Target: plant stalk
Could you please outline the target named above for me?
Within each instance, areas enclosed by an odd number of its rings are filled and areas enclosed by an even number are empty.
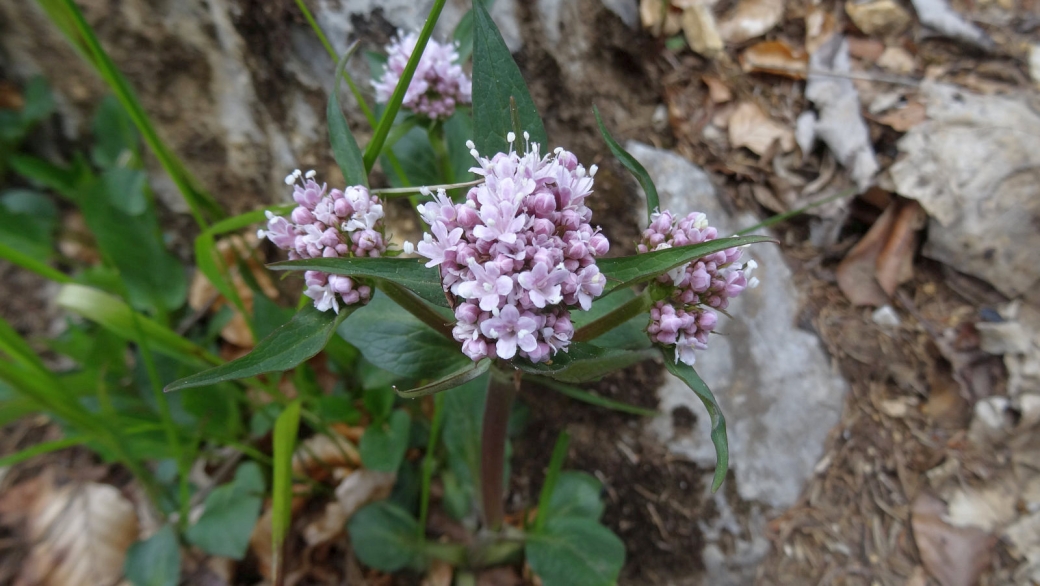
[[[451,163],[443,124],[435,121],[428,131],[428,137],[435,155],[438,171],[444,183],[450,184],[455,183],[455,177],[454,170]]]
[[[427,303],[410,291],[388,280],[380,280],[377,285],[379,289],[400,306],[427,325],[448,339],[453,340],[451,322],[432,309]]]
[[[592,340],[606,333],[633,318],[649,310],[655,304],[648,286],[641,294],[603,316],[589,323],[575,331],[573,340],[581,342]]]
[[[480,485],[485,527],[494,532],[501,530],[504,516],[504,492],[505,458],[508,422],[513,402],[518,390],[520,379],[520,372],[516,371],[512,385],[498,385],[493,383],[489,385],[483,417],[481,443],[481,480]]]

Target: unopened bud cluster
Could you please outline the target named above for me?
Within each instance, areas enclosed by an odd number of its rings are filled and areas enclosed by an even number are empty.
[[[538,144],[531,144],[523,155],[512,150],[484,159],[469,141],[468,145],[479,166],[471,169],[486,180],[469,191],[464,203],[454,204],[443,191],[437,193],[433,201],[419,206],[419,212],[431,230],[418,245],[418,253],[429,259],[427,266],[439,266],[444,288],[462,300],[455,310],[457,321],[452,333],[466,355],[476,361],[485,357],[510,359],[518,355],[534,362],[548,361],[554,353],[567,349],[574,332],[569,310],[577,305],[586,311],[603,291],[606,281],[596,265],[596,258],[609,250],[608,239],[590,225],[591,211],[583,202],[592,190],[595,165],[587,171],[572,153],[558,148],[553,155],[541,156]],[[509,143],[516,139],[510,132]]]
[[[741,247],[732,247],[700,258],[676,268],[658,277],[657,282],[669,290],[668,296],[655,304],[650,313],[650,321],[647,331],[653,341],[666,346],[675,346],[675,360],[691,365],[695,362],[694,351],[706,349],[709,334],[717,324],[716,309],[725,311],[731,299],[737,296],[747,288],[756,286],[758,281],[749,275],[756,265],[753,260],[743,265],[738,264],[743,252]],[[637,249],[640,254],[680,246],[700,244],[718,238],[718,231],[709,225],[704,213],[694,212],[679,220],[669,210],[652,214],[650,225],[643,233]]]
[[[268,223],[267,230],[258,230],[258,237],[268,239],[280,248],[288,251],[289,260],[319,258],[358,257],[379,257],[385,252],[383,203],[363,186],[351,186],[344,190],[334,189],[327,191],[327,185],[314,182],[314,172],[310,171],[304,176],[297,170],[286,178],[286,183],[294,188],[293,198],[298,205],[287,219],[267,211]],[[307,288],[304,294],[314,300],[315,307],[321,311],[333,310],[338,313],[340,304],[349,305],[367,302],[371,296],[371,287],[357,283],[350,277],[317,271],[306,271],[304,275]]]
[[[472,103],[472,83],[458,62],[459,56],[454,44],[442,44],[430,38],[419,61],[403,101],[403,107],[433,120],[448,118],[453,114],[457,105]],[[388,57],[383,78],[372,81],[377,102],[384,104],[388,102],[398,83],[418,40],[418,35],[413,32],[397,38],[387,47]]]

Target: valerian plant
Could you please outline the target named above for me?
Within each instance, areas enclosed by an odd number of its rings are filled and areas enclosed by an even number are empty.
[[[270,212],[260,235],[287,252],[288,260],[269,266],[276,271],[303,271],[307,304],[291,321],[263,339],[249,355],[166,386],[171,391],[292,369],[318,353],[337,333],[355,345],[368,362],[419,385],[396,390],[404,399],[444,392],[436,398],[417,515],[387,500],[361,509],[349,523],[357,555],[367,564],[388,571],[421,566],[434,557],[469,569],[514,560],[522,554],[547,586],[613,583],[623,563],[624,546],[600,521],[599,482],[584,474],[560,472],[567,438],[557,444],[534,522],[520,529],[503,526],[507,435],[512,404],[523,377],[531,375],[551,388],[568,389],[656,355],[694,391],[708,410],[717,457],[713,491],[724,481],[728,463],[725,421],[713,396],[694,368],[697,351],[704,349],[729,301],[756,282],[743,248],[765,237],[721,237],[701,213],[680,217],[660,208],[655,188],[646,171],[599,125],[609,148],[637,178],[647,195],[648,221],[633,256],[606,257],[611,243],[598,227],[586,199],[595,196],[596,166],[585,167],[566,147],[552,147],[519,70],[482,2],[474,2],[472,13],[473,86],[461,67],[455,47],[429,40],[443,1],[438,1],[421,33],[402,33],[389,47],[384,69],[372,84],[383,110],[372,141],[361,151],[348,128],[335,90],[329,100],[328,121],[333,151],[347,181],[344,187],[329,187],[310,172],[293,171],[286,179],[297,207],[284,216]],[[476,539],[469,545],[426,542],[425,533],[435,443],[441,432],[451,462],[442,472],[446,506],[467,517],[465,484],[480,492]],[[395,471],[407,446],[408,414],[388,403],[373,410],[380,423],[366,450],[391,461],[380,464]],[[385,198],[411,194],[426,230],[419,242],[390,247],[384,219]],[[393,150],[406,133],[394,131],[401,126],[426,128],[441,185],[410,181],[408,150]],[[379,156],[397,153],[398,189],[369,189],[367,176]],[[458,184],[450,149],[468,155],[476,181]],[[451,121],[472,131],[463,147],[445,137]],[[466,451],[463,437],[479,428],[479,454]]]

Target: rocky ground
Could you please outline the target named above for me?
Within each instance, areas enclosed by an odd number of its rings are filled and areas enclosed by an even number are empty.
[[[740,299],[698,367],[718,397],[729,422],[732,473],[718,495],[706,490],[714,458],[699,401],[651,362],[609,378],[594,387],[600,394],[660,410],[649,420],[604,411],[530,387],[521,395],[531,414],[528,434],[516,441],[511,502],[516,511],[536,499],[545,460],[560,429],[573,435],[567,466],[595,474],[607,486],[607,520],[629,550],[623,584],[1026,584],[1040,582],[1040,433],[1040,299],[1033,288],[1040,275],[1031,253],[1040,247],[1040,7],[1035,0],[983,0],[949,6],[942,0],[841,2],[590,0],[497,1],[493,13],[531,88],[551,139],[600,167],[594,211],[619,252],[631,251],[644,205],[639,191],[600,140],[589,105],[598,105],[608,125],[654,176],[665,206],[679,213],[702,210],[726,233],[752,227],[767,218],[815,206],[767,229],[781,244],[754,248],[762,285]],[[339,173],[325,148],[323,113],[333,65],[291,2],[87,0],[80,5],[168,140],[223,204],[236,213],[286,199],[281,180],[288,168],[313,166],[332,179]],[[57,89],[61,119],[38,142],[59,148],[84,136],[86,115],[104,90],[30,2],[0,0],[0,74],[15,81],[42,71]],[[339,51],[355,38],[376,49],[399,28],[418,24],[430,2],[318,2],[311,8]],[[46,289],[28,277],[5,278],[0,311],[23,331],[47,331]],[[166,205],[168,238],[186,259],[195,235],[175,189],[156,173],[152,184]],[[2,435],[4,450],[45,439],[37,421]],[[88,476],[103,475],[81,456],[65,456],[60,466]],[[462,16],[466,3],[451,1],[438,30],[444,36]],[[319,556],[310,562],[312,584],[337,573],[321,570],[342,565]],[[487,584],[515,584],[519,575],[484,577]],[[21,468],[0,482],[35,473]],[[352,122],[363,141],[361,117]]]

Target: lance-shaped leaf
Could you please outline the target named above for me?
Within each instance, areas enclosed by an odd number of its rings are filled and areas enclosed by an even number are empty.
[[[751,235],[751,236],[720,238],[698,244],[671,248],[642,254],[597,260],[597,265],[607,279],[603,295],[650,280],[674,268],[712,253],[733,247],[762,242],[776,242],[771,237]]]
[[[381,258],[326,258],[304,259],[280,262],[267,265],[273,270],[315,270],[332,274],[363,277],[393,282],[411,291],[421,298],[437,306],[448,308],[447,300],[441,285],[440,276],[436,268],[427,268],[420,259],[380,257]]]
[[[358,307],[348,306],[341,309],[338,315],[332,312],[321,312],[309,304],[294,316],[290,322],[282,326],[265,338],[247,355],[212,369],[175,381],[166,387],[167,392],[256,376],[264,373],[289,370],[314,356],[323,349],[341,322]]]
[[[631,365],[656,355],[656,351],[651,349],[635,351],[599,347],[588,343],[572,342],[566,352],[559,352],[548,362],[535,364],[523,359],[514,360],[513,365],[525,372],[548,377],[563,382],[584,382],[598,379],[611,372]]]
[[[327,108],[327,122],[330,141],[334,157],[341,170],[348,185],[368,185],[367,174],[362,154],[355,139],[352,134],[340,107],[338,95],[340,82],[343,70],[358,45],[355,41],[342,58],[336,69],[334,86],[330,92]]]
[[[515,100],[521,124],[529,134],[531,142],[541,144],[544,152],[549,149],[543,124],[518,67],[514,61],[496,25],[482,2],[475,2],[472,10],[474,22],[473,55],[473,95],[474,141],[478,150],[486,156],[508,151],[507,134],[514,129],[510,109],[510,99]],[[522,135],[516,138],[522,141]]]
[[[594,105],[593,110],[601,135],[612,153],[637,180],[643,189],[646,196],[648,218],[660,207],[658,194],[655,186],[646,169],[613,138],[603,122],[598,109]]]
[[[669,372],[680,379],[691,388],[704,405],[709,414],[711,425],[710,436],[716,451],[717,461],[712,486],[712,492],[716,491],[725,479],[728,468],[728,444],[725,419],[713,394],[692,366],[676,361],[671,357],[664,355],[664,363]]]
[[[452,389],[481,376],[490,368],[491,360],[486,358],[476,362],[461,366],[458,370],[428,384],[405,391],[394,388],[398,395],[405,398],[414,398],[432,394],[442,391]]]

